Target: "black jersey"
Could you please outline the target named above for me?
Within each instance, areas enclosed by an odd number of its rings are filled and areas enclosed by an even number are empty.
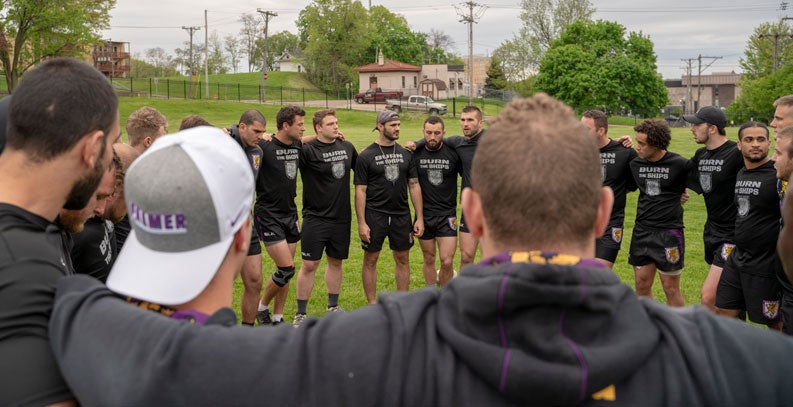
[[[389,215],[401,215],[410,214],[408,202],[408,179],[417,178],[417,170],[411,153],[398,144],[386,147],[380,147],[377,143],[373,143],[360,153],[356,163],[354,178],[354,185],[367,185],[366,198],[366,208]]]
[[[70,273],[66,263],[68,255],[63,246],[60,229],[45,219],[13,205],[0,204],[0,361],[0,405],[45,405],[73,398],[61,375],[50,348],[48,334],[48,322],[52,309],[56,283],[62,277]]]
[[[301,146],[301,141],[295,141],[290,145],[282,143],[275,137],[270,141],[260,141],[259,146],[263,152],[261,164],[259,168],[259,175],[256,179],[256,198],[255,209],[257,213],[262,213],[266,216],[275,217],[289,217],[297,214],[297,208],[295,203],[297,179],[297,173],[299,165]]]
[[[303,145],[300,160],[300,171],[303,184],[303,206],[302,211],[304,219],[308,217],[314,217],[326,219],[333,222],[351,222],[350,193],[350,171],[355,168],[358,155],[353,145],[347,141],[336,140],[332,143],[325,143],[316,139]]]
[[[689,188],[698,193],[703,194],[707,212],[708,229],[716,236],[730,240],[733,238],[736,218],[735,191],[736,176],[739,170],[744,167],[742,155],[735,142],[729,140],[711,151],[704,147],[697,150],[691,160],[695,170],[690,173]]]
[[[423,209],[424,216],[455,216],[457,200],[457,175],[461,173],[462,166],[457,152],[442,143],[440,148],[436,151],[426,150],[426,145],[415,150],[413,159],[416,163],[417,171],[422,193]]]
[[[637,186],[631,172],[629,163],[638,156],[634,149],[625,147],[619,142],[610,139],[608,144],[600,149],[601,171],[603,185],[611,188],[614,194],[614,202],[609,223],[612,225],[622,225],[624,221],[624,213],[627,192],[636,190]]]
[[[773,166],[774,162],[770,160],[768,162],[757,168],[751,170],[744,168],[738,172],[734,189],[737,212],[735,227],[735,239],[736,249],[748,254],[755,259],[775,252],[779,229],[780,212],[778,195],[776,189],[776,171]]]
[[[485,134],[486,130],[482,129],[478,134],[470,138],[463,136],[454,136],[444,139],[444,143],[455,149],[460,158],[462,166],[462,178],[461,189],[472,186],[470,177],[472,165],[478,143]]]
[[[117,249],[117,253],[120,252],[131,230],[131,226],[128,215],[125,215],[119,222],[114,225],[114,231],[116,242]]]
[[[691,161],[675,153],[667,151],[662,158],[653,163],[641,158],[636,158],[630,162],[630,168],[637,186],[640,191],[637,207],[636,224],[646,227],[665,229],[683,229],[683,209],[680,200],[682,194],[685,190],[687,178],[692,166]]]
[[[105,282],[117,255],[116,239],[112,222],[96,217],[91,217],[85,224],[83,231],[72,235],[73,241],[73,246],[71,250],[71,258],[76,273],[89,275],[101,281]]]
[[[241,139],[239,133],[239,129],[238,125],[234,125],[228,130],[230,130],[232,138],[242,147],[251,166],[255,180],[258,174],[262,158],[262,149],[259,145],[249,146],[245,146]]]

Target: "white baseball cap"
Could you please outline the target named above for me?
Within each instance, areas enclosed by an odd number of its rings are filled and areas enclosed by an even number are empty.
[[[124,192],[132,229],[107,279],[107,286],[115,292],[141,300],[167,305],[179,305],[190,301],[200,294],[213,278],[231,245],[234,235],[249,218],[254,191],[254,179],[247,159],[240,145],[218,128],[202,126],[158,138],[146,152],[133,162],[125,176]]]

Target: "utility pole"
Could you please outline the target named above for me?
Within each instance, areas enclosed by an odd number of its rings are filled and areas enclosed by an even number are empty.
[[[209,99],[209,85],[208,54],[208,20],[207,11],[205,8],[205,68],[205,98]]]
[[[697,59],[698,61],[698,71],[697,104],[696,109],[700,109],[701,85],[701,76],[702,72],[713,64],[717,60],[722,58],[721,56],[717,57],[703,56],[700,54]],[[702,58],[709,59],[713,59],[704,68],[702,65]]]
[[[469,105],[473,104],[473,40],[473,23],[477,22],[476,20],[480,18],[485,11],[486,7],[472,1],[469,1],[455,6],[457,12],[461,18],[460,22],[468,24],[469,32],[469,36],[468,40],[469,44],[468,72],[469,90]],[[474,7],[478,8],[475,13]]]
[[[278,15],[277,13],[257,8],[257,12],[261,14],[263,18],[265,23],[264,30],[264,47],[263,54],[262,77],[262,103],[266,100],[267,61],[268,59],[268,29],[269,21],[270,17],[274,17]]]
[[[693,58],[690,58],[681,60],[687,65],[683,68],[686,70],[687,80],[687,90],[684,108],[684,114],[688,114],[693,113],[692,109],[693,105],[692,100],[692,64],[695,59]]]
[[[193,85],[192,77],[193,77],[195,73],[194,69],[193,50],[193,38],[194,32],[200,30],[201,28],[197,26],[182,26],[182,30],[188,30],[190,38],[189,51],[189,67],[191,79],[190,82],[191,86],[190,87],[190,97],[192,98],[193,94],[192,93],[193,89],[192,85]]]

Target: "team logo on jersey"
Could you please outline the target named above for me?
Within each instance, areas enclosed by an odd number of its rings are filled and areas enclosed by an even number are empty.
[[[601,181],[604,181],[606,178],[606,165],[602,165],[601,168]]]
[[[338,161],[340,162],[334,162],[332,165],[332,173],[335,179],[340,179],[344,176],[345,172],[345,166],[343,161]]]
[[[701,187],[704,193],[708,193],[711,192],[712,188],[712,174],[710,173],[700,173],[699,179]]]
[[[447,218],[448,223],[451,229],[456,231],[457,229],[457,221],[456,217],[451,217]]]
[[[726,243],[722,245],[721,250],[721,255],[724,260],[727,260],[728,258],[731,254],[734,249],[735,245],[733,244]]]
[[[612,228],[611,231],[611,236],[613,241],[617,243],[621,243],[623,233],[623,229],[621,228]]]
[[[260,166],[261,160],[261,156],[257,154],[253,155],[251,155],[251,160],[253,164],[255,170],[258,170]]]
[[[297,162],[293,161],[289,161],[285,162],[285,169],[286,175],[288,179],[294,179],[296,178],[297,170]]]
[[[385,169],[385,176],[386,180],[393,182],[395,182],[398,178],[399,173],[397,165],[386,165],[384,169]]]
[[[737,198],[738,208],[738,212],[739,216],[744,217],[749,213],[750,207],[750,203],[749,196],[743,195],[739,195]]]
[[[680,255],[679,248],[677,247],[669,247],[665,248],[665,256],[667,261],[671,263],[677,263],[680,259]]]
[[[436,186],[441,185],[441,184],[443,180],[443,175],[441,170],[429,170],[428,173],[428,177],[430,184]]]
[[[660,181],[658,180],[647,180],[646,183],[646,191],[647,195],[651,196],[655,196],[660,195],[661,191],[660,185]]]
[[[779,300],[774,301],[770,301],[762,300],[762,310],[763,316],[769,319],[777,319],[779,312]]]

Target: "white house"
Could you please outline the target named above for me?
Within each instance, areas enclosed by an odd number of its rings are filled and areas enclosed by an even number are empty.
[[[284,51],[279,57],[277,57],[274,63],[274,71],[291,72],[304,72],[303,60],[297,55],[292,54],[288,51]]]

